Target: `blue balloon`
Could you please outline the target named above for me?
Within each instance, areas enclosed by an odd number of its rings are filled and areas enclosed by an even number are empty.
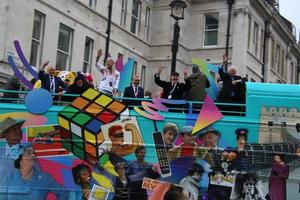
[[[47,90],[43,89],[34,89],[30,92],[29,92],[27,96],[26,95],[25,104],[26,106],[29,111],[30,112],[34,114],[42,114],[46,112],[52,106],[53,100],[51,95]]]

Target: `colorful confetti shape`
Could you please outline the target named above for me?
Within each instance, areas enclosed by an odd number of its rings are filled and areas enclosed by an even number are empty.
[[[127,109],[125,105],[118,101],[101,93],[91,88],[78,97],[68,106],[58,113],[58,121],[62,135],[64,148],[71,152],[76,156],[81,159],[89,161],[101,161],[103,165],[107,162],[108,158],[103,157],[102,153],[99,149],[100,146],[105,140],[101,130],[101,126],[111,122],[119,118],[122,112]]]
[[[53,100],[51,95],[47,90],[43,89],[35,89],[31,91],[30,91],[26,97],[25,100],[25,104],[27,108],[29,111],[30,112],[34,114],[42,114],[46,112],[52,105]]]
[[[205,99],[204,103],[201,110],[193,129],[192,134],[194,134],[201,130],[202,129],[214,123],[220,119],[224,117],[223,116],[222,114],[216,106],[211,98],[207,95]]]

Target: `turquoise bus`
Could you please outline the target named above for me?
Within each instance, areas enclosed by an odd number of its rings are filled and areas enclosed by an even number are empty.
[[[192,199],[265,199],[279,191],[287,196],[289,200],[300,199],[299,190],[299,161],[298,157],[300,146],[300,85],[256,83],[247,83],[246,102],[241,112],[225,112],[217,110],[218,104],[206,100],[199,111],[188,110],[194,102],[171,102],[161,99],[141,99],[141,106],[133,108],[122,103],[122,98],[111,98],[91,88],[71,102],[53,105],[43,114],[33,114],[22,99],[12,102],[0,103],[1,170],[0,193],[1,199],[115,199],[166,199],[173,195],[183,199],[186,194]],[[8,138],[8,129],[14,126],[22,128],[22,136],[17,142],[9,144]],[[164,103],[188,104],[185,109],[170,112]]]

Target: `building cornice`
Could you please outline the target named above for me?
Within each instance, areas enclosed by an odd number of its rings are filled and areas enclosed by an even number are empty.
[[[279,15],[278,11],[277,11],[268,4],[267,3],[265,0],[256,0],[254,1],[250,0],[250,4],[256,8],[259,12],[265,19],[266,20],[272,23],[273,27],[274,26],[276,27],[274,28],[279,35],[286,40],[288,39],[290,44],[291,43],[292,43],[296,51],[296,55],[297,53],[300,58],[300,48],[297,43],[296,39],[288,28],[282,21],[282,20]]]

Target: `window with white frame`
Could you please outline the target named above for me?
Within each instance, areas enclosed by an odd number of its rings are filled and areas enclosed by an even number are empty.
[[[146,66],[142,65],[141,74],[141,84],[143,88],[145,88],[146,76]]]
[[[286,50],[282,49],[281,54],[281,61],[280,68],[279,72],[282,77],[286,78],[286,72],[285,59],[286,61],[285,51]]]
[[[276,47],[275,40],[273,39],[271,39],[271,68],[276,69],[275,62],[275,45]]]
[[[260,59],[263,60],[263,56],[264,44],[264,31],[265,30],[261,29],[261,42],[260,47],[261,45],[260,52]]]
[[[204,46],[214,46],[218,44],[218,37],[219,19],[219,14],[217,13],[213,13],[211,14],[205,14],[205,25],[204,42]]]
[[[248,50],[250,50],[251,38],[251,16],[249,16],[248,19],[248,37],[247,46]]]
[[[91,66],[92,54],[93,44],[93,40],[91,38],[87,37],[86,36],[85,45],[84,57],[83,64],[83,70],[82,70],[84,73],[92,71],[91,70]]]
[[[295,74],[297,74],[295,68],[294,63],[292,62],[290,62],[290,79],[291,83],[295,83],[296,78]]]
[[[149,40],[149,36],[150,22],[150,7],[146,7],[145,22],[145,30],[144,28],[145,33],[145,37],[144,37],[147,42]]]
[[[58,45],[57,51],[56,68],[60,70],[65,70],[69,67],[70,63],[71,55],[72,42],[73,38],[73,30],[67,26],[63,24],[60,24],[59,30]]]
[[[121,18],[120,25],[123,27],[127,26],[126,25],[127,8],[127,0],[122,0],[121,9]]]
[[[252,51],[255,56],[257,56],[258,50],[258,29],[259,27],[257,23],[255,22],[254,22],[253,37],[253,43],[252,45],[253,51]]]
[[[44,14],[40,12],[35,10],[34,13],[33,29],[32,36],[31,50],[30,57],[30,64],[35,67],[38,68],[38,67],[41,63],[42,49],[43,40],[44,30],[45,16]]]
[[[134,61],[132,73],[131,79],[132,81],[133,77],[137,74],[137,61]]]
[[[97,0],[89,0],[89,7],[93,8],[94,9],[95,9],[97,4]]]
[[[298,66],[293,63],[292,63],[294,67],[294,74],[293,72],[294,76],[294,80],[293,78],[295,84],[298,84],[299,83],[298,76],[298,67],[300,66]]]
[[[275,62],[275,68],[276,72],[280,73],[279,72],[280,64],[280,47],[277,43],[276,47]]]
[[[131,26],[131,32],[135,34],[138,34],[139,26],[140,10],[140,0],[133,0],[132,9]]]

